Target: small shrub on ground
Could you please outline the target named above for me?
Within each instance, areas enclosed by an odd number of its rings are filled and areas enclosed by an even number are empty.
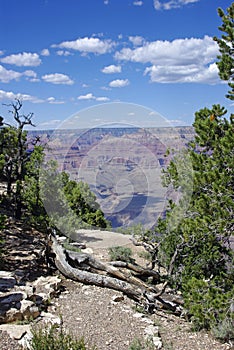
[[[111,247],[108,249],[109,257],[111,261],[120,261],[129,262],[133,262],[132,255],[133,254],[131,249],[127,247],[117,246],[113,247]]]
[[[83,337],[79,339],[74,338],[72,335],[64,331],[63,327],[61,326],[52,325],[45,328],[34,328],[32,331],[33,336],[31,344],[31,349],[34,350],[89,350],[87,349],[97,350],[95,347],[89,348],[86,345]]]
[[[184,284],[184,292],[183,294],[185,302],[185,306],[193,322],[195,330],[206,329],[211,329],[213,334],[218,338],[226,341],[234,338],[234,314],[232,310],[232,300],[234,291],[234,287],[229,286],[228,290],[226,291],[219,281],[212,280],[208,281],[203,280],[193,277]]]
[[[226,317],[225,319],[218,323],[219,324],[211,328],[211,331],[215,338],[225,342],[230,340],[234,340],[234,319],[229,318],[231,317]]]
[[[129,348],[127,349],[130,350],[154,350],[155,348],[153,341],[154,340],[150,337],[146,338],[148,339],[142,340],[138,338],[134,339]]]
[[[69,241],[65,241],[63,244],[64,249],[69,250],[75,252],[81,252],[81,249],[69,243]]]

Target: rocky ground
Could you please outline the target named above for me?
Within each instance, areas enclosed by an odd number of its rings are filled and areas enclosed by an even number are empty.
[[[208,332],[191,332],[191,324],[185,320],[159,310],[152,315],[147,315],[131,300],[120,293],[109,289],[92,286],[88,286],[62,278],[63,291],[57,297],[52,299],[48,310],[61,318],[64,328],[78,337],[83,336],[89,344],[95,344],[99,350],[128,350],[131,343],[137,338],[142,339],[150,332],[157,336],[158,346],[166,350],[225,350],[234,349],[231,344],[223,344],[214,339]],[[14,225],[1,235],[5,238],[4,248],[5,263],[1,265],[3,269],[17,271],[20,281],[33,279],[38,274],[45,274],[45,268],[39,253],[35,254],[34,250],[43,246],[44,237],[39,235],[37,231],[29,230],[20,225]],[[108,258],[107,247],[119,244],[131,247],[134,251],[134,257],[141,263],[147,263],[139,255],[141,248],[133,246],[128,236],[120,236],[118,240],[116,235],[111,236],[107,234],[103,235],[99,232],[89,232],[85,240],[85,233],[81,232],[88,248],[92,251],[95,256],[104,260]],[[0,333],[0,350],[18,350],[22,349],[16,340],[12,339],[5,331]]]

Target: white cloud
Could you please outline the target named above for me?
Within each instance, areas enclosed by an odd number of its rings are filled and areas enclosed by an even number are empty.
[[[23,101],[29,101],[33,103],[40,103],[45,102],[42,100],[37,98],[37,97],[27,94],[18,93],[14,93],[10,91],[8,91],[0,90],[0,100],[10,99],[9,100],[19,99]]]
[[[151,80],[154,82],[205,82],[210,83],[219,81],[216,65],[214,63],[219,53],[218,45],[211,37],[206,36],[202,39],[191,38],[189,39],[177,39],[173,41],[157,41],[146,43],[142,46],[135,49],[125,48],[115,54],[115,59],[143,63],[151,63],[151,67],[146,68],[145,74],[150,74]],[[202,72],[202,75],[197,73]]]
[[[166,0],[167,1],[154,0],[154,8],[157,10],[169,10],[182,7],[182,6],[193,3],[199,2],[200,0]]]
[[[12,70],[8,70],[3,67],[4,66],[0,65],[0,81],[4,83],[7,83],[12,80],[16,80],[20,78],[22,75],[23,74]]]
[[[108,97],[98,97],[97,96],[96,101],[102,102],[106,102],[110,100],[109,99]]]
[[[109,40],[102,40],[98,38],[90,37],[92,38],[85,37],[83,38],[78,38],[77,40],[71,41],[65,41],[61,43],[58,45],[53,45],[53,47],[57,47],[67,49],[71,49],[79,51],[83,53],[88,53],[103,54],[109,52],[113,46],[113,43]]]
[[[30,53],[22,52],[24,53],[14,54],[10,55],[5,57],[1,59],[1,62],[18,66],[39,66],[41,63],[41,59],[40,59],[38,54],[36,53]]]
[[[128,84],[129,86],[129,81],[128,79],[122,80],[124,79],[116,79],[118,80],[114,80],[109,83],[109,86],[112,87],[118,87],[118,88],[127,86]]]
[[[85,95],[81,95],[76,99],[81,100],[95,100],[100,102],[104,102],[109,101],[109,98],[105,97],[95,97],[92,93],[88,93]]]
[[[47,97],[47,102],[49,102],[51,104],[63,104],[66,102],[59,100],[57,100],[53,97],[49,97],[48,99]]]
[[[152,82],[163,83],[204,83],[213,84],[218,83],[218,70],[217,65],[214,63],[206,67],[200,67],[195,65],[179,66],[154,66],[146,68],[145,74],[150,74],[151,80]]]
[[[109,0],[104,0],[104,4],[107,5],[109,4]]]
[[[134,46],[139,46],[143,44],[144,40],[144,38],[140,36],[129,36],[129,41],[133,43]]]
[[[11,81],[12,80],[19,80],[22,76],[26,76],[27,80],[33,81],[37,78],[37,74],[33,71],[31,70],[27,70],[23,72],[17,72],[13,70],[8,70],[1,65],[0,66],[0,82],[7,83]]]
[[[66,50],[59,50],[55,53],[59,56],[67,56],[72,55],[72,53]]]
[[[119,64],[118,66],[114,65],[111,65],[104,67],[102,70],[103,73],[108,74],[117,73],[121,73],[121,67]]]
[[[92,93],[88,93],[85,95],[80,95],[78,98],[78,100],[88,100],[95,99],[95,98]]]
[[[2,50],[0,50],[0,56],[4,54],[4,51]]]
[[[37,78],[37,73],[31,70],[28,70],[24,72],[23,75],[27,77],[25,78],[31,82],[38,82],[41,80]]]
[[[44,49],[41,51],[41,55],[44,56],[49,56],[50,54],[49,50],[48,49]]]
[[[143,5],[143,1],[139,1],[141,0],[137,1],[133,1],[133,5],[138,6],[142,6]]]
[[[67,75],[59,73],[55,73],[53,74],[47,74],[43,76],[42,75],[42,79],[46,82],[48,82],[54,84],[61,84],[70,85],[74,84],[74,81],[70,79]]]

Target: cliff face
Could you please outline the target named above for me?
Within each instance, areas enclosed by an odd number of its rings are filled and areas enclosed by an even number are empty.
[[[170,148],[176,150],[183,149],[194,136],[193,127],[185,127],[173,128],[97,128],[86,130],[31,131],[28,137],[40,136],[44,142],[49,142],[49,150],[46,159],[57,159],[60,171],[64,170],[69,173],[72,179],[86,181],[96,196],[106,217],[112,222],[113,227],[124,226],[141,223],[149,227],[155,223],[159,215],[162,215],[165,209],[165,200],[167,196],[167,190],[161,186],[161,170],[166,167],[171,157],[165,157],[166,150]]]

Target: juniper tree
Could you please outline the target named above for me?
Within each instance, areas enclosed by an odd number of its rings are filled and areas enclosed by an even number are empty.
[[[188,170],[183,164],[184,160],[181,156],[175,156],[170,163],[164,175],[164,181],[166,185],[172,185],[176,191],[182,188],[187,190],[176,205],[173,201],[169,202],[166,218],[159,221],[153,235],[157,242],[156,246],[159,264],[163,265],[167,270],[168,274],[167,278],[169,283],[176,288],[181,288],[185,301],[185,305],[198,328],[208,328],[217,326],[221,323],[234,317],[231,307],[233,302],[234,288],[233,252],[230,246],[230,238],[234,233],[234,115],[227,116],[227,110],[217,104],[210,108],[206,107],[195,113],[195,119],[193,124],[195,135],[194,140],[188,145],[187,156],[190,160],[191,172],[193,182],[189,192],[187,181],[189,175]],[[234,3],[227,10],[227,16],[222,9],[217,10],[224,23],[219,29],[227,34],[220,39],[214,38],[218,43],[220,48],[220,55],[217,63],[221,79],[228,80],[228,84],[231,89],[227,95],[228,99],[234,99],[233,68],[233,47],[234,29],[233,25]]]
[[[220,78],[228,82],[228,84],[231,89],[228,93],[226,97],[234,101],[234,85],[233,81],[234,75],[234,2],[227,9],[227,13],[224,12],[223,9],[219,8],[218,13],[221,18],[223,23],[218,29],[223,33],[221,37],[222,38],[214,37],[214,40],[218,43],[220,52],[217,63],[219,71]]]

